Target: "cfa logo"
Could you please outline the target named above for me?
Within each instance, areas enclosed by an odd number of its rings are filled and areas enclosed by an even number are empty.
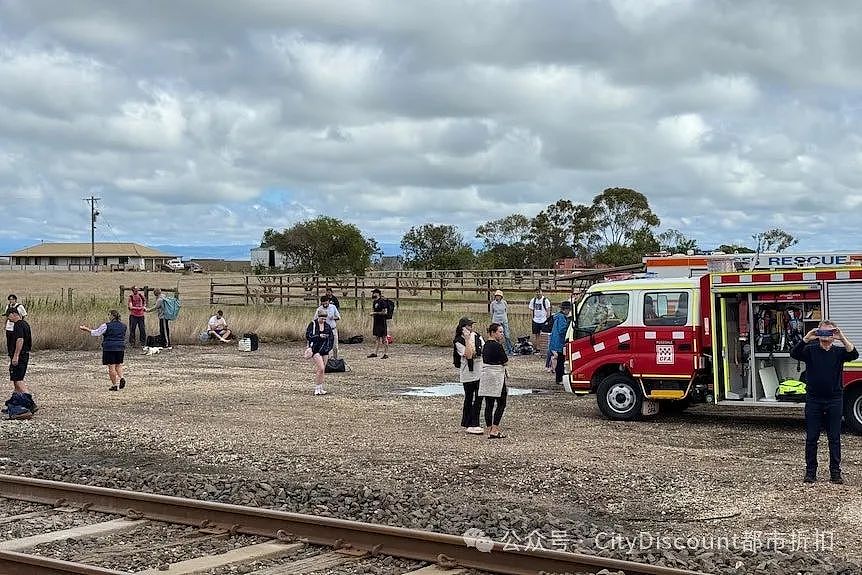
[[[486,536],[486,534],[482,530],[475,528],[470,528],[462,536],[463,540],[467,547],[474,547],[481,552],[488,553],[492,551],[494,544],[493,540]]]

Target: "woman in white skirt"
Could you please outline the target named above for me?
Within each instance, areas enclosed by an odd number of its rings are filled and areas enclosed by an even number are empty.
[[[499,427],[503,413],[506,407],[507,393],[506,381],[508,376],[506,369],[508,358],[502,343],[505,339],[503,327],[498,323],[491,323],[488,329],[489,341],[483,346],[482,355],[483,364],[479,387],[479,396],[485,400],[485,409],[484,416],[489,439],[505,438]]]

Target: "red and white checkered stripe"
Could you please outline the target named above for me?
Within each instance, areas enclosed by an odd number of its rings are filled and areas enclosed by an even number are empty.
[[[713,276],[713,285],[783,282],[799,282],[825,280],[839,280],[862,279],[862,269],[847,270],[817,271],[756,272],[733,274],[718,274]]]

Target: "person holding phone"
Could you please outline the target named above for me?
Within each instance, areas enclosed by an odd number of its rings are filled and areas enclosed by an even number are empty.
[[[483,435],[484,430],[479,424],[479,418],[482,400],[479,396],[479,388],[482,369],[482,359],[484,340],[479,334],[474,332],[474,321],[463,316],[457,325],[453,341],[454,351],[459,357],[459,379],[463,386],[465,396],[462,411],[461,427],[469,434]]]
[[[305,357],[313,362],[315,369],[315,386],[314,395],[326,395],[327,391],[324,388],[324,379],[326,360],[333,347],[333,331],[327,322],[327,312],[324,310],[317,312],[315,319],[307,326],[306,335],[306,339],[307,345],[305,353]]]
[[[825,424],[828,439],[830,459],[830,482],[838,484],[844,483],[840,467],[841,453],[840,436],[843,411],[843,384],[842,379],[843,363],[859,359],[859,352],[835,323],[829,320],[822,320],[817,328],[810,330],[790,352],[791,357],[806,364],[806,402],[805,409],[806,431],[805,453],[806,465],[804,483],[812,483],[816,482],[817,462],[817,446],[822,428]],[[836,339],[841,342],[842,346],[833,345]]]

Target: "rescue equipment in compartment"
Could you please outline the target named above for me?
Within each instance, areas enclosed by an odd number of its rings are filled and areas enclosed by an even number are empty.
[[[780,383],[776,395],[776,399],[780,401],[785,401],[804,402],[806,399],[806,385],[804,381],[790,379],[786,379]]]
[[[776,351],[778,335],[775,331],[776,325],[776,319],[772,310],[762,305],[756,312],[756,346],[758,352],[771,353]]]

